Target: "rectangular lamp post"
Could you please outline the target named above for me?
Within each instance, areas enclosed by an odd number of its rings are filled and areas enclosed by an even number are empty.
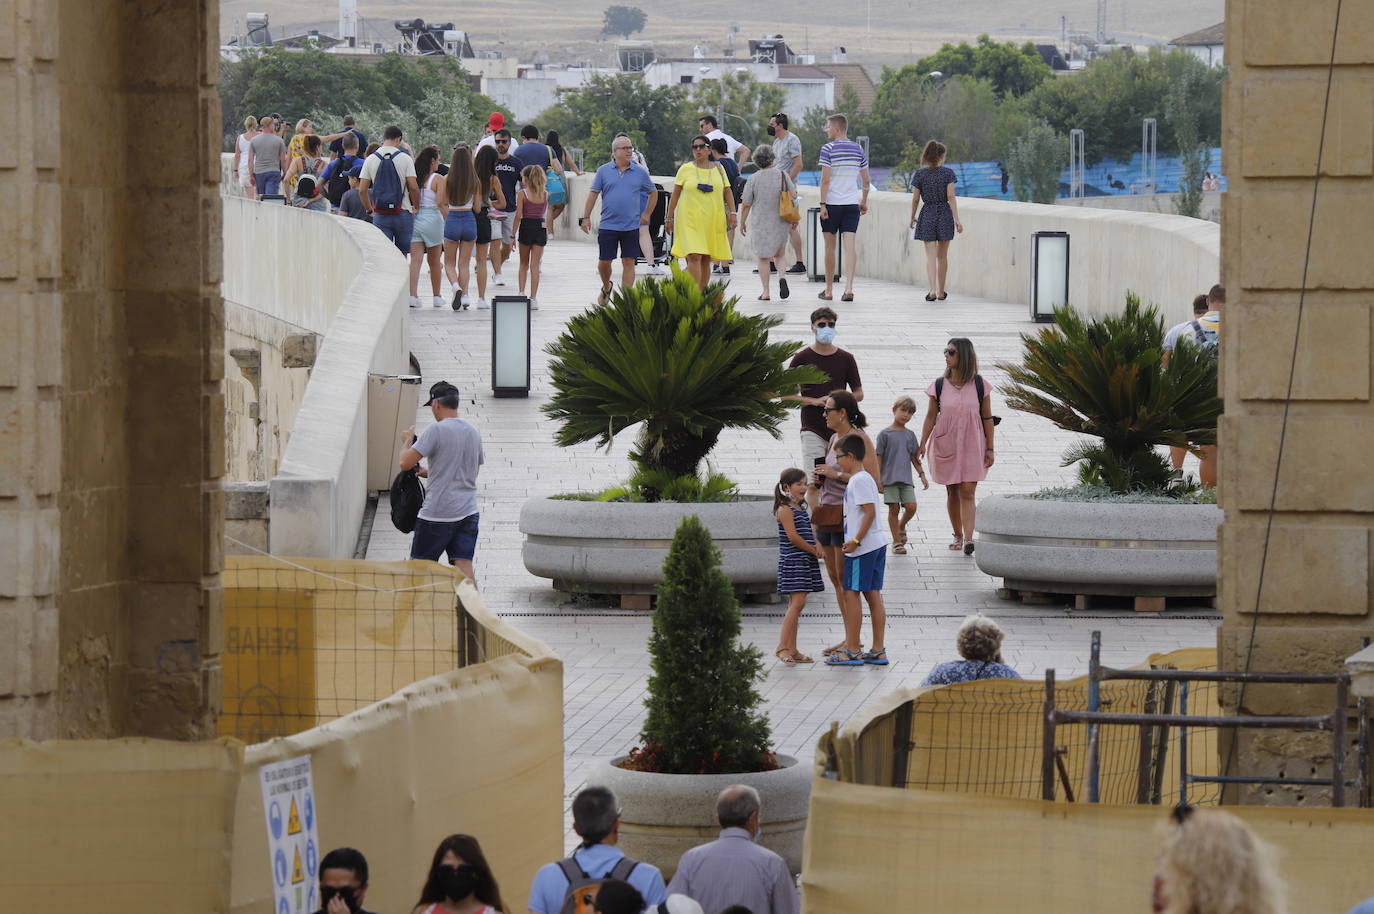
[[[529,395],[531,372],[531,312],[529,298],[519,295],[497,296],[492,299],[492,389],[495,397],[525,397]]]
[[[1068,304],[1070,239],[1067,232],[1036,232],[1032,234],[1030,308],[1030,319],[1039,322],[1052,322],[1054,318],[1053,308]]]
[[[824,265],[825,245],[820,223],[820,207],[814,207],[807,210],[806,249],[805,247],[807,275],[811,282],[824,282]],[[838,282],[843,272],[841,235],[836,234],[836,256],[834,280]]]

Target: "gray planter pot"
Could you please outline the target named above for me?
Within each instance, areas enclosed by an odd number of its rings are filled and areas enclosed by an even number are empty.
[[[722,571],[742,594],[772,594],[776,591],[777,547],[776,522],[768,509],[768,501],[760,496],[745,496],[736,502],[696,504],[657,503],[653,504],[593,502],[545,498],[529,498],[520,511],[519,530],[526,536],[521,555],[529,573],[552,579],[555,589],[571,592],[614,594],[651,594],[660,581],[662,566],[680,521],[694,514],[706,525],[722,555]]]
[[[811,766],[799,764],[795,758],[779,755],[780,768],[774,771],[716,775],[663,774],[626,770],[616,766],[620,759],[600,763],[589,774],[587,783],[609,787],[615,792],[622,808],[619,846],[628,857],[655,865],[670,881],[682,854],[690,848],[717,839],[720,829],[715,813],[716,798],[723,788],[744,783],[757,789],[761,797],[762,845],[781,855],[794,875],[800,872],[811,782]]]
[[[1224,516],[1219,506],[1204,504],[1131,504],[1074,502],[993,496],[978,502],[976,564],[985,573],[1006,579],[1008,587],[1070,593],[1176,596],[1213,596],[1216,591],[1216,531]]]

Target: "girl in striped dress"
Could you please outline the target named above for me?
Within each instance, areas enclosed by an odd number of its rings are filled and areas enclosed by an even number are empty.
[[[773,496],[773,509],[778,528],[779,548],[777,591],[789,595],[789,605],[780,630],[780,643],[774,653],[779,659],[787,664],[815,662],[812,658],[801,653],[797,648],[799,619],[809,592],[819,592],[824,589],[818,561],[822,553],[815,541],[805,501],[807,478],[805,471],[790,467],[782,473]]]

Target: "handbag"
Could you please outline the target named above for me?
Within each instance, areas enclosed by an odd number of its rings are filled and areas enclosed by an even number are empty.
[[[779,200],[779,215],[782,220],[793,225],[800,224],[800,212],[796,202],[788,188],[790,182],[785,174]]]
[[[843,505],[831,505],[823,504],[817,506],[812,513],[811,523],[818,532],[831,533],[843,531],[844,515]]]

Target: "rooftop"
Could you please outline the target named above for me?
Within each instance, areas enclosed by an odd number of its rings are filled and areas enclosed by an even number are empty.
[[[846,86],[852,88],[858,96],[860,112],[871,110],[876,94],[876,87],[862,65],[855,63],[826,63],[817,65],[817,68],[835,78],[835,96],[838,103]]]
[[[1224,21],[1206,28],[1172,39],[1168,44],[1176,46],[1201,46],[1222,45],[1224,41]]]

